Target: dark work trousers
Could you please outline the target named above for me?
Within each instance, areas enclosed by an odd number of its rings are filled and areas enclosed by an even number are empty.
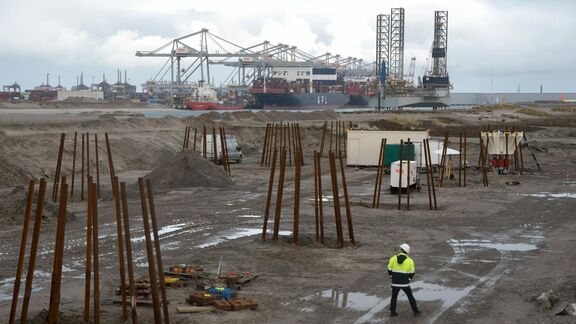
[[[392,314],[396,313],[396,307],[398,294],[400,290],[403,290],[406,295],[408,299],[413,312],[413,313],[417,313],[418,311],[417,305],[412,293],[410,286],[404,287],[398,287],[392,286],[392,293],[390,305],[390,310]]]

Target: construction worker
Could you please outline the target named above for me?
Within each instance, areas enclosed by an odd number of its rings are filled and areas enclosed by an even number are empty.
[[[396,309],[397,299],[399,291],[403,290],[409,300],[414,316],[419,316],[420,312],[418,309],[410,287],[410,280],[413,278],[415,270],[414,266],[414,262],[408,255],[410,251],[410,245],[404,243],[399,246],[400,248],[399,253],[390,258],[388,266],[388,273],[391,278],[392,295],[390,305],[391,316],[397,316]]]

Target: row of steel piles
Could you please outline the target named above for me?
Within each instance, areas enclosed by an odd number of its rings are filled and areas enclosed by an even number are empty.
[[[408,137],[406,144],[402,139],[400,142],[399,153],[400,157],[399,166],[398,201],[398,210],[400,210],[402,205],[402,177],[405,172],[406,176],[406,182],[407,186],[406,191],[406,209],[410,210],[410,167],[404,172],[402,171],[403,167],[403,147],[406,145],[407,152],[406,156],[410,157],[411,153],[412,143]],[[423,140],[423,154],[425,158],[426,166],[425,164],[430,209],[437,209],[437,204],[433,172],[431,164],[431,154],[428,140]],[[379,153],[379,158],[372,205],[372,208],[379,208],[380,204],[381,190],[386,152],[386,147],[387,139],[383,138],[381,141],[381,145]]]
[[[122,301],[122,319],[127,320],[125,265],[127,263],[130,292],[130,300],[133,323],[137,323],[136,308],[136,295],[133,272],[128,207],[125,182],[120,183],[114,172],[108,134],[106,134],[106,141],[112,182],[112,190],[114,194],[118,241],[118,251]],[[90,321],[90,307],[91,287],[93,290],[93,323],[100,323],[100,282],[98,228],[98,187],[92,176],[87,176],[87,214],[85,292],[84,301],[84,321]],[[64,175],[55,183],[54,188],[60,189],[59,198],[59,204],[55,239],[48,320],[49,323],[57,323],[59,319],[59,311],[64,250],[65,228],[67,214],[68,194],[68,184]],[[40,238],[40,229],[46,192],[47,182],[45,178],[41,178],[39,188],[31,243],[30,247],[26,285],[20,319],[21,324],[26,322],[31,295],[35,264]],[[35,182],[30,180],[27,203],[24,218],[21,245],[16,273],[9,323],[15,322],[24,261],[26,254],[26,244],[35,189]],[[156,251],[156,260],[159,269],[163,268],[161,258],[151,181],[147,180],[148,199],[149,203]],[[148,252],[151,248],[150,228],[148,224],[147,211],[144,198],[143,179],[139,179],[145,232]],[[65,135],[61,133],[61,139],[56,172],[60,175],[65,141]],[[156,296],[154,305],[155,309],[155,323],[162,323],[161,317],[157,316],[159,312],[160,302],[157,296],[157,289],[152,289],[152,294]],[[162,294],[162,300],[166,301],[163,272],[159,271],[160,287]],[[169,323],[167,303],[163,303],[164,307],[164,322]],[[154,259],[148,253],[148,261],[149,267],[154,267]],[[123,220],[125,241],[122,237],[122,218]],[[124,259],[124,242],[126,249],[126,259]],[[74,150],[73,170],[75,162],[75,148]],[[155,275],[150,274],[150,278],[155,278]],[[76,140],[73,147],[76,148]],[[93,288],[90,281],[93,280]]]
[[[81,177],[80,196],[82,201],[84,200],[86,186],[88,177],[92,176],[91,169],[92,160],[90,156],[91,146],[91,142],[90,138],[93,134],[93,142],[92,146],[94,150],[95,166],[96,175],[97,197],[100,198],[100,173],[99,152],[101,148],[98,143],[98,134],[81,133],[81,154],[80,165]],[[59,150],[55,171],[52,192],[52,198],[55,203],[58,199],[60,181],[62,174],[62,166],[66,144],[66,134],[61,132]],[[76,171],[78,136],[78,132],[74,132],[74,136],[72,152],[72,169],[70,174],[71,178],[70,189],[70,199],[72,202],[74,195],[77,169]],[[104,133],[108,160],[108,164],[111,183],[114,176],[114,169],[112,155],[108,133]]]
[[[328,123],[329,122],[325,121],[322,127],[322,132],[319,153],[324,157],[325,143],[328,139],[329,145],[328,151],[335,151],[339,155],[343,153],[344,156],[347,156],[346,130],[345,121],[330,121],[330,127],[328,127]],[[349,128],[352,128],[352,122],[349,122]]]
[[[467,170],[468,166],[466,162],[467,156],[467,145],[468,141],[467,134],[466,130],[459,130],[459,152],[460,152],[458,160],[458,187],[467,186]],[[445,134],[443,144],[443,149],[441,157],[440,167],[439,186],[442,187],[445,174],[446,165],[447,157],[447,151],[449,143],[449,134],[448,130]]]
[[[260,164],[262,166],[271,167],[273,164],[273,153],[283,149],[287,149],[287,155],[288,163],[291,167],[294,160],[294,165],[304,165],[304,159],[301,153],[297,156],[298,152],[302,153],[302,144],[300,127],[298,123],[269,123],[266,125]]]
[[[266,241],[268,221],[270,217],[271,205],[273,194],[276,166],[279,163],[279,172],[276,196],[273,233],[273,240],[278,240],[280,223],[281,219],[287,157],[287,148],[282,146],[278,162],[278,150],[274,149],[272,156],[270,175],[265,210],[262,236],[262,240]],[[314,176],[314,198],[316,234],[316,240],[323,243],[325,238],[324,233],[324,215],[322,181],[322,158],[319,152],[315,151],[314,156],[313,170]],[[334,198],[334,213],[336,226],[337,242],[340,248],[344,246],[344,237],[343,232],[337,169],[336,164],[336,158],[334,152],[329,151],[329,162],[331,185]],[[300,189],[302,161],[302,152],[298,149],[295,153],[293,221],[293,242],[298,245],[299,239],[299,231],[300,211],[301,189]],[[340,171],[350,240],[353,245],[355,243],[350,205],[344,168],[343,158],[341,154],[339,155]]]
[[[217,164],[220,160],[224,168],[231,175],[228,151],[228,146],[226,138],[226,132],[225,127],[221,126],[216,129],[213,125],[212,130],[212,138],[214,139],[212,142],[213,147],[212,150],[212,158],[214,163]],[[183,141],[182,151],[189,149],[190,142],[191,126],[186,126]],[[202,153],[204,158],[207,158],[207,134],[208,130],[206,126],[203,126],[202,141]],[[194,127],[194,135],[193,139],[192,150],[196,151],[196,145],[198,129]],[[220,139],[220,150],[218,153],[218,144],[216,140],[217,136],[216,137],[217,131]]]

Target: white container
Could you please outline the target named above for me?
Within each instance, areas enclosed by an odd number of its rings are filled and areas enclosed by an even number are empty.
[[[416,185],[418,175],[417,170],[417,165],[416,161],[402,161],[402,174],[400,174],[400,161],[396,161],[391,164],[390,175],[390,188],[398,188],[399,182],[399,176],[401,176],[401,188],[407,188],[408,185],[414,186]],[[409,185],[407,180],[407,170],[409,164],[410,166],[410,179]]]
[[[243,158],[242,150],[235,137],[233,134],[229,133],[225,135],[227,150],[228,148],[228,158],[229,162],[234,162],[241,163]],[[206,153],[206,159],[213,161],[214,159],[214,155],[213,153],[214,149],[214,145],[212,141],[212,135],[207,133],[206,140],[207,138]],[[221,142],[220,135],[216,133],[217,157],[219,162],[221,162]],[[202,155],[203,151],[202,142],[196,144],[200,146],[200,152]]]
[[[382,139],[386,138],[386,144],[400,144],[400,139],[406,142],[409,138],[415,147],[415,155],[416,162],[421,166],[426,164],[423,156],[420,152],[422,152],[422,145],[423,139],[429,139],[429,135],[428,131],[376,131],[354,130],[347,130],[347,165],[364,166],[378,166],[379,154]]]

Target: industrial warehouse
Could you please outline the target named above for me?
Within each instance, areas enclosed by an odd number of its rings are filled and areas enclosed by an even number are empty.
[[[372,18],[375,32],[375,62],[337,54],[312,54],[291,45],[266,41],[251,45],[230,41],[205,28],[132,53],[131,60],[156,60],[152,77],[137,88],[131,69],[116,69],[116,83],[105,75],[89,82],[81,71],[70,90],[44,76],[40,86],[28,91],[16,83],[4,86],[0,103],[0,319],[3,323],[435,323],[572,322],[576,315],[575,276],[571,273],[576,255],[573,212],[576,195],[576,109],[574,93],[452,93],[454,76],[448,73],[448,10],[427,11],[427,29],[432,41],[423,75],[416,72],[416,57],[405,57],[405,26],[411,11],[393,8]],[[218,86],[215,77],[224,66],[227,78]]]

